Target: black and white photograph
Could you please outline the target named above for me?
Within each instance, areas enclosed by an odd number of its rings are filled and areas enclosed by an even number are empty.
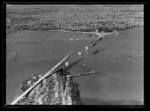
[[[100,105],[144,105],[144,28],[144,4],[67,4],[21,4],[6,3],[6,50],[6,105]]]

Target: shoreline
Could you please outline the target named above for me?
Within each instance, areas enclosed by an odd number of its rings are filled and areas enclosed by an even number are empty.
[[[71,32],[83,33],[88,34],[93,34],[100,35],[94,32],[96,31],[88,31],[90,30],[86,31],[88,30],[84,31],[82,30],[78,30],[64,29],[23,29],[25,30],[20,30],[9,32],[11,33],[6,33],[6,37],[10,35],[20,33],[18,32],[29,31],[43,31],[41,30],[46,31],[56,31]],[[112,30],[112,32],[106,32],[105,35],[108,36],[114,33],[117,33],[113,36],[115,36],[119,34],[119,31],[123,31],[128,30],[135,28],[142,28],[145,26],[141,25],[139,26],[132,27],[128,27],[125,29],[121,29],[119,30],[115,29],[117,30],[113,29],[107,28],[108,30]],[[100,27],[102,30],[106,28]]]
[[[57,30],[59,31],[70,32],[74,32],[86,34],[94,34],[99,36],[100,38],[101,34],[100,32],[94,32],[96,31],[90,32],[85,32],[79,31],[75,31],[61,30]],[[120,35],[119,34],[119,32],[114,30],[111,31],[113,32],[103,32],[104,36],[105,39],[105,35],[106,37],[114,34],[114,36]]]
[[[72,30],[58,29],[53,29],[55,30],[49,29],[43,29],[45,30],[42,29],[40,29],[41,32],[43,30],[43,31],[47,30],[48,31],[58,31],[67,32],[71,32],[86,34],[94,34],[100,36],[100,32],[92,31],[78,31],[74,30],[72,31]],[[103,32],[104,36],[108,36],[112,34],[118,35],[120,33],[118,31],[114,30],[111,31],[113,32]],[[8,34],[7,36],[13,34],[17,34],[18,32],[29,31],[39,31],[40,30],[38,30],[32,29],[34,30],[20,30],[16,32]]]

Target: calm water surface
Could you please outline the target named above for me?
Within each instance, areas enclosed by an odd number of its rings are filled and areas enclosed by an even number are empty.
[[[61,60],[68,51],[80,51],[84,53],[81,57],[75,54],[71,57],[70,61],[76,60],[79,58],[84,58],[83,61],[74,66],[70,71],[73,74],[95,70],[98,72],[95,75],[77,78],[73,79],[80,85],[81,96],[85,104],[107,104],[143,104],[143,42],[143,28],[135,28],[119,32],[118,36],[110,38],[104,40],[94,48],[92,50],[104,48],[105,50],[101,52],[96,55],[91,54],[91,52],[85,55],[84,48],[92,39],[84,39],[89,35],[78,32],[49,31],[48,30],[32,31],[26,31],[11,35],[7,37],[6,56],[7,56],[6,77],[7,77],[6,84],[6,101],[8,105],[15,98],[19,92],[19,85],[25,80],[37,73],[45,73],[56,64]]]

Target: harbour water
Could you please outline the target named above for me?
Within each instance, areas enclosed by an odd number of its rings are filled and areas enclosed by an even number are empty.
[[[74,32],[52,31],[47,30],[29,31],[25,31],[10,35],[7,38],[6,54],[7,58],[6,65],[6,101],[8,105],[15,98],[19,92],[19,86],[22,82],[35,74],[40,73],[45,73],[56,64],[70,51],[78,52],[82,52],[82,56],[75,53],[73,54],[70,60],[71,61],[77,60],[79,58],[84,58],[81,62],[77,64],[69,70],[72,74],[76,74],[90,71],[95,70],[97,73],[91,76],[85,76],[78,78],[73,78],[79,85],[81,96],[85,104],[111,105],[118,104],[118,105],[125,104],[143,104],[143,87],[143,54],[144,56],[143,47],[143,28],[134,28],[123,31],[119,31],[119,35],[107,39],[103,39],[100,43],[91,49],[91,51],[98,50],[104,48],[104,50],[96,54],[88,53],[84,52],[86,47],[93,39],[89,37],[87,33]]]

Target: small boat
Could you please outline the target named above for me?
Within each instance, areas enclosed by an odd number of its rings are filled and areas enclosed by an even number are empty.
[[[93,51],[93,54],[97,54],[105,49],[100,49],[102,50],[97,50]]]
[[[93,47],[97,45],[97,42],[92,42],[94,43],[90,44],[90,47]]]

